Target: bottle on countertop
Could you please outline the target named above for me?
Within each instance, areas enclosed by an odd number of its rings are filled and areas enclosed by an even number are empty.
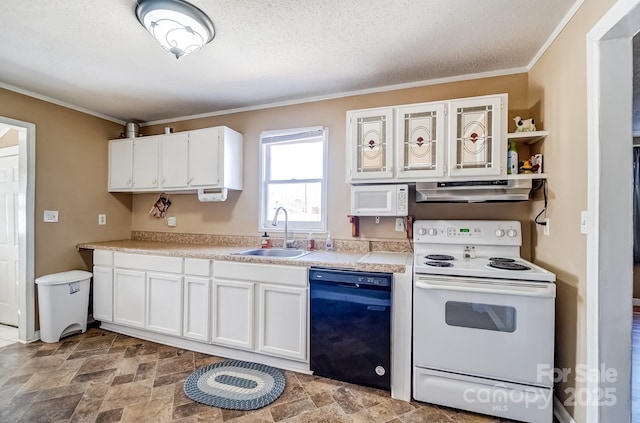
[[[327,237],[325,243],[325,247],[327,251],[332,251],[334,250],[333,241],[331,237],[330,232],[328,232]]]
[[[313,238],[313,234],[314,233],[310,232],[307,239],[307,248],[305,248],[309,251],[313,251],[315,248],[315,239]]]
[[[261,240],[261,248],[270,248],[271,246],[271,241],[269,235],[265,232]]]
[[[518,174],[518,168],[519,164],[518,157],[517,146],[515,141],[510,141],[509,146],[507,160],[507,174]]]

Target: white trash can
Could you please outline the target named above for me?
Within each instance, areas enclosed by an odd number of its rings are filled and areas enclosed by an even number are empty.
[[[75,270],[38,277],[35,282],[38,286],[40,337],[43,342],[51,343],[58,342],[61,337],[74,333],[86,331],[91,273],[86,271]]]

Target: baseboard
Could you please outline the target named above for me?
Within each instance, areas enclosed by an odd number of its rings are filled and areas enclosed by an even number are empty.
[[[640,306],[640,298],[633,298],[633,304],[634,308],[636,306]]]
[[[554,396],[554,402],[553,413],[557,420],[561,423],[576,423],[576,422],[558,398]]]

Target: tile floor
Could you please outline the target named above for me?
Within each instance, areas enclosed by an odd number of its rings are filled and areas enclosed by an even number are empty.
[[[0,348],[18,342],[18,328],[10,326],[0,325]]]
[[[193,402],[183,394],[183,381],[195,369],[224,359],[141,340],[91,327],[85,334],[72,336],[52,345],[39,342],[28,344],[17,343],[0,348],[0,422],[94,422],[105,423],[114,422],[159,423],[163,422],[306,423],[386,422],[391,423],[484,423],[505,421],[497,419],[417,402],[408,403],[391,399],[387,392],[303,374],[286,372],[287,386],[280,398],[268,407],[248,413],[214,408]]]

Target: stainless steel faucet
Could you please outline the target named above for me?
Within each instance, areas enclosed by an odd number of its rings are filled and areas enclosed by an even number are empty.
[[[282,210],[284,213],[285,218],[284,222],[284,248],[294,248],[294,244],[295,240],[289,239],[288,230],[288,213],[285,208],[281,206],[276,209],[274,218],[272,222],[272,226],[277,226],[279,212]]]

